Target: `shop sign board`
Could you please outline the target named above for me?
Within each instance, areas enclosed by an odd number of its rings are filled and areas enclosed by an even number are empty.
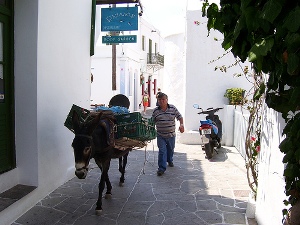
[[[137,41],[137,35],[124,35],[120,36],[102,36],[102,43],[110,44],[117,43],[136,43]]]
[[[138,7],[113,7],[109,8],[101,8],[101,30],[102,32],[111,31],[129,31],[138,30]]]

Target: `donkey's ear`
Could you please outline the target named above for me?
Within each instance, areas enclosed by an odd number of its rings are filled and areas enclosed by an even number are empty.
[[[78,130],[80,124],[79,117],[76,111],[74,110],[73,109],[72,118],[72,122],[74,131]]]
[[[95,116],[93,120],[89,121],[87,125],[89,134],[91,135],[96,128],[99,124],[101,116],[102,116],[102,112],[99,113]]]

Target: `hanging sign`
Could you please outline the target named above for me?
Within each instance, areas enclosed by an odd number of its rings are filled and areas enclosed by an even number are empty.
[[[136,43],[137,41],[137,35],[124,35],[120,36],[102,36],[102,43]]]
[[[127,31],[138,30],[138,7],[114,7],[110,8],[101,8],[101,31]]]

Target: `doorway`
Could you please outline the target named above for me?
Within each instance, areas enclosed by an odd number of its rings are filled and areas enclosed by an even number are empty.
[[[0,173],[10,170],[15,168],[15,160],[14,137],[14,102],[13,89],[14,91],[13,82],[13,25],[13,15],[12,11],[13,7],[13,1],[4,0],[0,0]]]

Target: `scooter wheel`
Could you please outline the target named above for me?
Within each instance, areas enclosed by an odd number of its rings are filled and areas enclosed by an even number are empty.
[[[205,151],[207,159],[211,159],[213,155],[213,149],[211,143],[206,143],[204,147],[205,147]]]

